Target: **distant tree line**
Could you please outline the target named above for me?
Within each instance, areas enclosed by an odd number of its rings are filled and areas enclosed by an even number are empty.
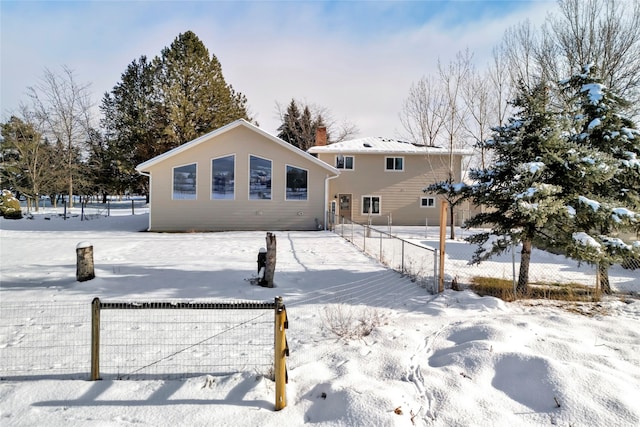
[[[28,90],[32,102],[2,125],[0,152],[2,156],[1,181],[3,187],[7,187],[31,199],[36,199],[38,195],[77,194],[101,194],[106,201],[106,194],[147,193],[148,181],[134,170],[137,164],[240,118],[250,120],[246,97],[225,81],[220,64],[193,32],[188,31],[179,36],[157,56],[150,60],[143,56],[129,64],[112,90],[104,95],[99,107],[102,115],[98,126],[94,125],[88,84],[79,84],[73,72],[65,66],[60,74],[47,69],[39,83]]]

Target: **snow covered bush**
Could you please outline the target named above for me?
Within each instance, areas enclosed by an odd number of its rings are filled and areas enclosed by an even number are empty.
[[[8,190],[4,189],[0,196],[0,215],[1,215],[8,219],[18,219],[22,218],[22,213],[20,205],[19,200],[15,198],[12,192]]]
[[[356,307],[345,304],[333,304],[325,306],[322,315],[322,322],[328,330],[340,338],[347,340],[360,339],[370,335],[374,328],[383,323],[382,315],[376,310],[369,307]]]

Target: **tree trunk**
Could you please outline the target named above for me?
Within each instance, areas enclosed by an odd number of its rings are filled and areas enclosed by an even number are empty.
[[[265,272],[263,280],[263,286],[273,288],[274,284],[273,285],[275,271],[276,261],[276,235],[270,232],[267,232],[266,239],[267,250]]]
[[[453,240],[455,239],[455,227],[454,210],[454,206],[451,202],[449,205],[450,213],[450,239]]]
[[[68,191],[69,197],[68,207],[71,208],[73,207],[73,179],[71,175],[69,177],[68,187]],[[69,161],[69,168],[71,163]]]
[[[93,247],[90,243],[86,242],[82,242],[77,245],[76,249],[77,255],[77,262],[76,279],[81,282],[93,279],[95,277],[93,255]]]
[[[528,283],[530,260],[531,258],[532,244],[530,240],[523,240],[522,245],[521,260],[519,274],[516,290],[517,297],[521,297],[527,295],[528,291]]]
[[[598,263],[598,269],[600,277],[600,285],[601,291],[607,294],[611,294],[612,290],[610,284],[608,273],[609,265],[607,262],[602,261]]]

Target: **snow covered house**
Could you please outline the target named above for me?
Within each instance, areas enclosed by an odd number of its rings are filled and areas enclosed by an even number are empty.
[[[136,170],[150,178],[150,202],[149,231],[215,231],[238,230],[312,230],[323,228],[327,202],[328,181],[339,174],[338,170],[324,162],[241,119],[220,128],[138,165]]]
[[[326,132],[321,129],[316,138],[316,144],[307,151],[342,172],[337,178],[329,181],[328,202],[331,211],[338,216],[365,224],[370,218],[373,225],[384,225],[390,222],[394,225],[434,225],[439,222],[440,210],[439,196],[432,194],[424,194],[423,189],[430,184],[446,180],[451,165],[454,175],[454,182],[462,181],[463,161],[472,154],[471,150],[454,150],[451,157],[448,149],[439,147],[425,146],[387,138],[369,137],[345,141],[326,145]],[[460,224],[468,218],[470,208],[466,205],[455,209],[456,223]]]

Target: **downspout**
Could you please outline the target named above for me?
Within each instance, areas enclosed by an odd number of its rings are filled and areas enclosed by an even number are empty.
[[[333,179],[338,177],[340,175],[330,176],[327,174],[325,178],[325,189],[324,208],[324,212],[325,218],[323,222],[323,228],[325,232],[327,229],[327,223],[329,208],[329,180]]]
[[[151,178],[151,174],[138,170],[137,170],[139,174],[140,174],[149,178],[149,203],[151,203],[151,187],[152,183]],[[152,215],[151,211],[151,207],[149,205],[149,215],[147,231],[151,231],[151,215]]]

